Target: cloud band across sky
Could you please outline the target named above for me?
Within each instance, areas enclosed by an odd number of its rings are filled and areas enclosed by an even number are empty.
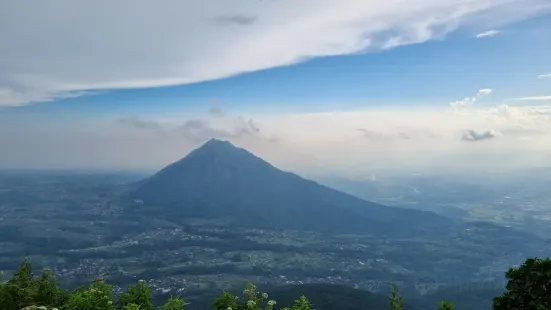
[[[509,169],[531,167],[551,164],[551,106],[519,107],[502,105],[488,108],[477,107],[425,109],[385,109],[338,112],[236,115],[228,111],[167,117],[153,117],[146,115],[88,120],[69,120],[55,123],[6,121],[0,117],[0,168],[31,168],[128,169],[155,170],[180,158],[211,137],[226,139],[246,148],[282,168],[306,174],[320,172],[344,175],[368,173],[375,168],[397,169],[453,167],[457,169]]]

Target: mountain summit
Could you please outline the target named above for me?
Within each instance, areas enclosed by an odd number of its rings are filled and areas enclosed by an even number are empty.
[[[233,146],[230,142],[212,139],[182,159],[168,166],[149,178],[142,181],[132,194],[132,198],[142,200],[145,205],[159,207],[161,212],[169,212],[175,216],[188,217],[217,218],[231,220],[236,225],[290,229],[299,229],[330,232],[383,232],[391,234],[406,234],[425,229],[429,226],[449,224],[449,221],[433,213],[407,209],[386,207],[357,198],[321,185],[292,173],[281,171],[262,159],[241,148]]]

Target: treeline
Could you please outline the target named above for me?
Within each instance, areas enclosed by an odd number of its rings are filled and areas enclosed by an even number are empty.
[[[7,281],[0,283],[0,309],[5,310],[160,310],[184,310],[189,305],[182,297],[172,297],[157,307],[153,304],[150,290],[143,279],[131,286],[116,299],[112,293],[112,287],[100,279],[95,280],[92,284],[69,291],[61,289],[49,270],[45,269],[40,275],[34,275],[29,261],[25,260]],[[363,299],[355,292],[353,296],[347,291],[336,289],[328,286],[307,290],[307,294],[312,294],[317,302],[313,306],[304,295],[295,300],[292,304],[282,308],[265,293],[260,293],[254,284],[248,284],[239,296],[224,291],[211,302],[210,308],[214,310],[310,310],[314,307],[321,310],[358,310],[381,309],[381,302],[372,294]],[[529,258],[519,268],[512,268],[505,274],[508,280],[507,289],[502,295],[492,298],[492,310],[551,310],[551,259]],[[386,306],[392,310],[413,310],[403,300],[397,287],[393,286]],[[438,306],[437,310],[453,310],[455,305],[443,300]],[[305,292],[300,286],[296,286],[296,290],[292,289],[279,296],[287,296],[291,292]]]

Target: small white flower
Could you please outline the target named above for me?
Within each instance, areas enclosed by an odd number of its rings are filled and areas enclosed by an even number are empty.
[[[232,308],[230,307],[228,307],[227,310],[232,310]]]
[[[256,304],[255,301],[251,300],[249,300],[248,302],[247,300],[247,305],[248,307],[252,307]]]
[[[267,299],[268,298],[268,294],[266,293],[262,293],[262,298]]]
[[[266,303],[270,306],[274,306],[276,303],[276,301],[275,300],[271,300]]]
[[[113,302],[112,301],[108,301],[108,305],[112,305]]]

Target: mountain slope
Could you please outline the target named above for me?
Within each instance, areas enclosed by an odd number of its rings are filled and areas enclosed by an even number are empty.
[[[228,142],[212,139],[182,159],[168,166],[149,178],[139,183],[136,190],[131,193],[132,199],[141,199],[145,204],[168,208],[176,215],[191,217],[223,218],[231,220],[240,225],[291,229],[298,229],[345,233],[364,232],[375,232],[393,235],[409,234],[413,232],[421,232],[434,226],[446,229],[452,222],[433,213],[414,210],[387,207],[372,203],[329,188],[276,168],[245,150],[234,146]]]

